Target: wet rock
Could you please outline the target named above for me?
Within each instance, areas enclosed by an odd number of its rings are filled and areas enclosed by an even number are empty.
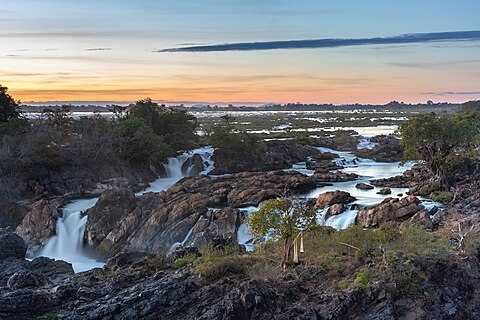
[[[47,278],[49,282],[53,283],[57,283],[61,279],[70,276],[74,274],[72,264],[62,260],[57,260],[45,257],[37,257],[31,261],[28,265],[28,269],[32,271],[36,272]]]
[[[375,227],[379,226],[383,223],[390,221],[403,221],[411,217],[423,209],[418,198],[412,195],[399,200],[398,198],[387,198],[382,202],[380,204],[362,209],[358,213],[356,223],[364,227]]]
[[[400,188],[414,188],[418,189],[429,183],[429,182],[432,177],[432,175],[424,166],[416,164],[411,169],[407,170],[401,175],[389,178],[373,180],[370,181],[372,185],[381,187]]]
[[[136,204],[135,194],[130,189],[112,189],[104,192],[93,207],[87,210],[85,214],[88,216],[87,224],[85,229],[84,238],[85,243],[89,246],[97,248],[102,241],[111,231],[117,227],[122,219],[135,208]]]
[[[329,172],[325,173],[316,173],[311,176],[311,179],[315,179],[318,182],[344,182],[356,180],[358,177],[358,175],[354,173],[334,172]]]
[[[203,171],[205,170],[205,165],[204,165],[202,157],[198,154],[194,154],[193,156],[186,159],[181,168],[182,174],[186,176],[195,176],[199,174]]]
[[[5,260],[3,259],[9,258],[24,259],[26,254],[27,248],[23,239],[18,235],[14,233],[7,233],[0,236],[0,261]]]
[[[364,183],[359,183],[354,186],[358,189],[365,190],[370,190],[374,189],[374,187],[368,184]]]
[[[352,202],[356,200],[356,198],[352,196],[347,192],[338,190],[334,191],[332,191],[323,193],[318,196],[315,203],[315,207],[320,208],[322,208],[326,206],[337,204],[344,204]]]
[[[20,235],[25,241],[28,247],[28,253],[31,254],[46,244],[49,239],[56,233],[56,223],[58,218],[62,216],[61,210],[59,208],[64,205],[64,200],[59,198],[54,199],[48,200],[43,199],[32,203],[27,206],[29,212],[27,213],[22,222],[16,229],[16,233]]]
[[[391,135],[387,136],[383,135],[384,136],[377,136],[370,139],[371,142],[375,142],[377,144],[371,149],[360,149],[353,152],[358,157],[362,158],[371,159],[378,162],[396,162],[400,161],[403,155],[403,149],[400,144],[400,141],[396,137]]]
[[[249,171],[266,171],[290,168],[294,163],[306,161],[310,156],[314,156],[320,153],[318,149],[308,146],[303,146],[292,140],[281,141],[276,140],[261,143],[255,150],[249,150],[244,154],[240,153],[236,154],[223,154],[220,150],[216,149],[211,159],[215,161],[215,169],[208,174],[215,175],[230,173],[235,173]]]
[[[309,144],[314,146],[321,147],[325,147],[331,149],[342,151],[351,151],[356,150],[360,139],[356,132],[352,130],[348,131],[343,130],[339,130],[331,133],[327,136],[314,138],[312,137],[309,138]]]
[[[380,189],[377,193],[377,194],[384,195],[388,195],[392,193],[391,189],[389,188],[384,188]]]
[[[340,203],[337,203],[330,206],[327,212],[327,216],[339,215],[345,211],[345,205]]]

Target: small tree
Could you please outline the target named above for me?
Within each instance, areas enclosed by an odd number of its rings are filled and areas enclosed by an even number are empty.
[[[257,236],[268,236],[277,241],[279,240],[283,241],[283,247],[282,264],[284,268],[289,260],[292,244],[300,232],[306,232],[316,225],[316,218],[315,211],[308,206],[307,202],[297,199],[288,199],[284,197],[265,202],[258,211],[252,212],[247,222],[248,228],[252,235]]]
[[[447,167],[447,162],[450,156],[457,152],[465,151],[466,148],[471,145],[475,131],[469,123],[457,120],[454,116],[449,116],[439,117],[434,112],[414,117],[401,126],[399,130],[402,137],[401,143],[404,150],[404,160],[423,160],[429,169],[435,176],[434,185],[441,189],[449,189],[451,184],[450,177]]]
[[[8,88],[0,85],[0,122],[6,122],[12,119],[17,119],[20,115],[19,106],[19,102],[14,100],[12,96],[8,92]]]

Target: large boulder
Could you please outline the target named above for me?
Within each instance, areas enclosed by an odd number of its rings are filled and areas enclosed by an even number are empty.
[[[358,177],[358,175],[354,173],[346,173],[337,171],[337,172],[316,173],[312,175],[312,179],[315,179],[316,181],[325,182],[344,182],[356,180]]]
[[[353,152],[358,157],[363,158],[372,159],[378,162],[396,162],[401,160],[403,153],[403,149],[400,144],[400,141],[396,137],[391,135],[387,136],[383,135],[384,136],[377,136],[370,139],[371,143],[372,142],[378,143],[371,149],[359,149]]]
[[[112,189],[104,192],[94,206],[86,211],[86,215],[88,215],[88,221],[85,229],[84,238],[86,244],[95,248],[110,232],[110,231],[117,227],[123,218],[135,208],[136,204],[135,194],[130,189]]]
[[[181,168],[182,174],[185,176],[195,176],[199,174],[206,169],[202,158],[199,154],[194,154],[194,155],[186,159]]]
[[[370,190],[374,189],[374,187],[368,184],[364,183],[359,183],[355,185],[356,188],[362,190]]]
[[[226,154],[217,148],[212,157],[215,163],[215,169],[208,174],[216,174],[235,173],[249,171],[266,171],[290,168],[294,163],[305,161],[311,156],[319,155],[320,151],[316,148],[302,145],[292,140],[279,141],[274,139],[273,141],[263,142],[254,150],[249,150],[244,154],[240,153],[230,154]]]
[[[377,205],[365,208],[359,211],[357,215],[356,223],[364,227],[377,227],[386,222],[391,221],[403,221],[408,219],[424,209],[420,204],[420,200],[416,197],[411,195],[401,199],[395,198],[386,198],[384,201]]]
[[[190,238],[186,241],[185,245],[194,246],[199,248],[206,244],[210,243],[217,238],[224,238],[236,240],[237,239],[236,234],[237,229],[241,223],[238,209],[228,207],[223,209],[209,212],[206,216],[202,216],[196,223],[192,230]]]
[[[33,253],[46,244],[51,237],[56,234],[56,229],[57,219],[63,215],[60,208],[64,204],[64,200],[60,198],[56,198],[48,200],[45,199],[39,200],[27,205],[28,211],[21,224],[16,228],[16,233],[22,237],[27,245],[29,254]]]
[[[9,258],[24,259],[26,254],[27,248],[23,239],[18,235],[14,233],[7,233],[0,236],[0,261],[5,260],[3,259]]]
[[[315,203],[315,207],[317,208],[321,208],[332,205],[337,204],[346,204],[352,202],[356,200],[356,198],[352,196],[347,192],[338,190],[334,191],[332,191],[323,193],[318,196]]]

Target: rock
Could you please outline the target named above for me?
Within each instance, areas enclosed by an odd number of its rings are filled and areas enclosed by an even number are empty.
[[[389,178],[373,180],[370,181],[372,185],[377,186],[383,187],[400,188],[420,188],[429,183],[429,182],[432,177],[432,175],[424,166],[416,164],[410,169],[405,171],[402,175]]]
[[[432,228],[433,226],[433,222],[431,218],[430,217],[431,213],[427,210],[425,209],[416,213],[409,219],[402,224],[409,225],[413,224],[418,225],[420,225],[426,228]]]
[[[189,246],[194,246],[199,248],[209,243],[212,243],[215,238],[229,238],[235,240],[237,239],[236,234],[237,229],[241,222],[239,217],[239,213],[238,209],[230,208],[225,208],[220,210],[212,212],[210,218],[200,217],[199,219],[193,228],[191,237],[185,244]]]
[[[360,139],[356,132],[352,130],[347,131],[343,130],[339,130],[337,131],[328,133],[328,136],[314,138],[312,137],[309,138],[309,145],[320,147],[324,147],[336,150],[343,151],[351,151],[356,150]]]
[[[319,208],[323,208],[323,207],[335,204],[344,204],[352,202],[356,200],[356,198],[350,195],[348,192],[336,190],[337,191],[332,191],[323,193],[318,196],[315,203],[315,207]]]
[[[290,168],[294,163],[307,161],[310,156],[314,156],[320,153],[319,149],[309,146],[304,146],[292,140],[287,140],[283,141],[277,140],[263,142],[254,150],[250,150],[245,154],[223,154],[218,148],[213,154],[212,159],[215,163],[215,169],[208,174],[215,175],[230,173],[235,173],[249,171],[266,171]]]
[[[280,170],[267,172],[245,172],[232,175],[213,178],[209,176],[200,176],[184,178],[167,190],[159,193],[148,193],[138,197],[134,206],[132,201],[124,201],[116,191],[108,191],[87,214],[92,217],[87,224],[86,234],[89,238],[94,225],[102,226],[96,229],[93,245],[95,249],[110,257],[122,251],[145,251],[150,254],[167,253],[173,246],[183,242],[189,231],[193,231],[186,244],[202,245],[216,237],[236,239],[236,228],[239,224],[237,208],[259,205],[262,201],[275,198],[287,189],[292,192],[304,192],[316,188],[318,184],[314,178],[297,172]],[[208,212],[208,208],[225,208],[212,214]],[[130,198],[124,195],[125,200]]]
[[[7,285],[10,289],[31,288],[36,288],[44,286],[46,282],[46,278],[40,275],[36,272],[27,270],[21,270],[12,275],[8,280]]]
[[[371,143],[372,142],[378,143],[371,149],[360,149],[353,152],[358,157],[362,158],[371,159],[378,162],[396,162],[400,161],[403,155],[403,148],[401,147],[399,139],[392,135],[387,136],[383,135],[384,136],[377,136],[370,139]]]
[[[327,212],[327,216],[339,215],[345,211],[345,207],[344,204],[338,203],[337,203],[330,206]]]
[[[28,265],[28,269],[32,271],[36,272],[47,278],[49,282],[53,283],[57,283],[62,278],[70,276],[74,274],[72,264],[62,260],[57,260],[46,257],[37,257],[31,261]]]
[[[112,189],[104,192],[93,207],[87,210],[85,213],[88,217],[87,225],[85,229],[84,238],[85,243],[89,246],[97,248],[101,241],[114,229],[118,226],[122,219],[123,219],[136,207],[136,200],[135,195],[130,189]]]
[[[365,190],[370,190],[374,189],[374,187],[368,184],[364,183],[359,183],[354,186],[358,189]]]
[[[199,174],[203,171],[205,170],[205,165],[204,165],[202,157],[198,154],[194,154],[194,155],[185,160],[185,161],[182,165],[181,170],[183,175],[186,176],[195,176]]]
[[[362,209],[358,213],[356,223],[364,227],[376,227],[388,221],[404,221],[411,217],[423,209],[418,198],[412,195],[410,195],[400,200],[397,198],[387,198],[380,204]]]
[[[384,195],[388,195],[392,193],[391,189],[389,188],[383,188],[377,192],[377,194]]]
[[[311,177],[311,179],[315,179],[315,181],[320,182],[344,182],[356,180],[358,177],[358,175],[354,173],[334,172],[328,172],[326,173],[314,173]]]
[[[26,254],[27,248],[23,239],[18,235],[14,233],[7,233],[0,236],[0,261],[5,260],[3,259],[9,258],[24,259]]]
[[[59,208],[64,205],[64,200],[60,198],[56,198],[49,200],[42,199],[27,205],[29,211],[24,218],[21,224],[17,227],[16,232],[18,234],[24,239],[27,245],[29,254],[31,254],[46,244],[51,237],[56,234],[56,227],[57,219],[63,215]]]

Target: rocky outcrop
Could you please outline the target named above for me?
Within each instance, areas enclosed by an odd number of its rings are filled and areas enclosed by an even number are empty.
[[[258,172],[245,172],[229,176],[216,177],[202,176],[184,178],[167,190],[159,193],[148,193],[138,197],[136,203],[130,195],[131,200],[121,202],[120,198],[130,198],[120,192],[108,191],[87,214],[93,218],[87,221],[86,234],[87,243],[106,255],[111,256],[123,250],[136,251],[145,251],[149,253],[167,253],[173,244],[183,242],[189,231],[193,229],[192,235],[188,239],[190,244],[201,244],[214,237],[235,237],[235,230],[239,223],[238,212],[234,209],[250,206],[258,206],[260,202],[277,197],[287,190],[294,192],[305,192],[315,188],[321,183],[316,181],[315,177],[310,177],[294,171],[273,171],[264,173]],[[219,211],[211,212],[208,208],[227,208]]]
[[[84,237],[84,241],[88,246],[97,247],[100,243],[112,230],[116,228],[125,216],[135,208],[136,204],[135,194],[129,189],[114,189],[103,192],[96,204],[85,213],[88,215],[88,223],[85,230]]]
[[[25,241],[28,247],[29,254],[33,253],[46,244],[49,238],[56,234],[56,223],[58,218],[62,216],[62,213],[60,209],[64,204],[64,198],[55,198],[48,200],[44,199],[36,201],[25,206],[28,211],[21,224],[16,229],[16,233],[20,235]]]
[[[355,131],[349,131],[339,130],[330,134],[330,131],[328,135],[320,137],[309,137],[309,144],[314,146],[321,147],[325,147],[331,149],[342,151],[352,151],[357,149],[357,146],[360,140],[360,138]]]
[[[201,216],[192,229],[192,236],[186,241],[185,245],[200,248],[206,244],[213,243],[215,238],[224,238],[236,240],[236,232],[241,223],[240,217],[238,209],[228,207],[220,210],[209,210],[205,216]]]
[[[359,183],[355,185],[356,188],[362,190],[370,190],[374,189],[374,187],[368,184],[364,183]]]
[[[354,173],[336,172],[329,172],[325,173],[316,173],[312,175],[312,179],[314,179],[318,182],[341,182],[352,181],[358,179],[358,175]]]
[[[423,210],[423,206],[420,205],[420,200],[412,195],[401,199],[395,198],[387,198],[379,204],[374,206],[368,207],[360,210],[357,215],[356,223],[364,227],[377,227],[386,222],[391,221],[402,221],[406,220]]]
[[[371,142],[375,142],[377,144],[371,149],[359,149],[353,152],[356,156],[362,158],[371,159],[378,162],[395,162],[400,161],[403,155],[403,149],[400,144],[400,141],[396,137],[391,135],[387,136],[383,135],[384,136],[377,136],[370,139]]]
[[[359,287],[341,290],[337,286],[338,279],[333,279],[317,273],[311,276],[313,270],[304,265],[269,279],[258,280],[243,274],[235,274],[212,280],[208,280],[185,267],[179,270],[173,270],[154,257],[141,254],[133,254],[123,263],[117,264],[118,260],[106,263],[112,268],[102,270],[98,269],[78,274],[63,274],[60,281],[53,283],[51,278],[42,271],[33,272],[28,261],[24,261],[25,269],[12,274],[7,281],[11,284],[0,287],[0,319],[36,319],[46,314],[59,319],[84,320],[109,319],[300,319],[429,319],[432,315],[438,319],[475,319],[479,317],[478,296],[474,290],[478,280],[476,268],[459,268],[458,263],[444,259],[432,264],[414,266],[423,270],[436,294],[432,296],[401,294],[392,294],[384,280],[375,281],[367,291]],[[195,250],[189,254],[199,255]]]
[[[321,208],[332,205],[337,204],[346,204],[352,202],[356,200],[356,198],[352,196],[347,192],[338,190],[334,191],[332,191],[323,193],[318,196],[315,203],[315,207],[317,208]]]
[[[0,236],[0,261],[8,258],[23,259],[25,258],[27,248],[24,241],[21,237],[14,233],[6,233]]]
[[[184,176],[195,176],[199,174],[203,171],[205,170],[205,165],[202,158],[199,154],[194,154],[194,155],[190,157],[182,164],[181,171]]]
[[[432,175],[423,165],[416,164],[411,169],[407,170],[401,175],[389,178],[373,180],[371,182],[372,185],[377,186],[395,188],[415,188],[419,189],[424,185],[428,183],[432,176]]]
[[[377,193],[377,194],[384,195],[388,195],[392,193],[391,189],[389,188],[384,188],[380,189]]]
[[[294,163],[305,161],[311,156],[315,156],[321,152],[317,149],[309,146],[304,146],[292,140],[279,141],[279,139],[262,143],[254,150],[249,150],[247,154],[223,154],[218,148],[213,154],[212,159],[215,163],[215,169],[208,174],[216,175],[228,173],[235,173],[249,171],[266,171],[290,168]]]

